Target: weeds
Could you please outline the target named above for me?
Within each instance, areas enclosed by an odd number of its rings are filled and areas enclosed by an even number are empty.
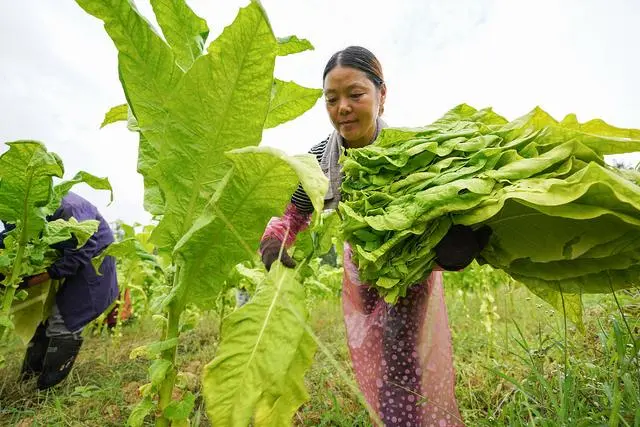
[[[638,338],[640,331],[640,293],[632,291],[617,292],[615,300],[611,295],[585,295],[585,334],[580,333],[571,323],[565,326],[563,316],[539,302],[525,289],[512,283],[457,292],[449,288],[447,301],[453,337],[457,378],[456,394],[463,417],[468,426],[640,426],[640,373],[638,369]],[[47,392],[37,392],[33,383],[17,383],[24,347],[17,347],[8,360],[7,368],[0,372],[0,425],[27,427],[44,426],[123,426],[139,395],[138,388],[146,382],[146,365],[142,362],[128,359],[130,350],[155,339],[155,326],[151,319],[140,319],[122,328],[122,336],[113,341],[107,333],[87,338],[70,377],[59,386]],[[316,301],[312,309],[312,328],[323,347],[305,379],[312,399],[300,409],[293,421],[298,426],[371,426],[370,416],[353,390],[353,378],[339,300]],[[184,332],[178,352],[178,361],[183,375],[179,382],[183,390],[195,392],[197,398],[191,426],[207,426],[206,410],[198,393],[202,367],[215,355],[219,318],[215,313],[203,313],[190,330]],[[489,299],[485,292],[491,292],[492,328],[486,328],[481,308]]]

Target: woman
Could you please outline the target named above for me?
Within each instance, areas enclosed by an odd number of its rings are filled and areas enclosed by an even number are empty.
[[[455,401],[451,340],[443,294],[441,270],[432,272],[425,282],[413,286],[405,297],[392,306],[384,302],[374,289],[359,281],[357,269],[351,261],[351,252],[347,244],[344,263],[343,309],[350,353],[359,385],[368,402],[386,426],[454,426],[463,424]],[[363,147],[373,142],[385,124],[381,119],[387,92],[380,63],[369,50],[356,46],[352,46],[334,54],[327,63],[323,75],[323,87],[328,115],[335,130],[328,139],[314,146],[309,152],[315,154],[325,175],[329,178],[329,188],[325,198],[325,209],[335,209],[340,199],[340,187],[342,176],[338,159],[343,151],[347,156],[349,149]],[[292,267],[296,264],[280,246],[290,247],[296,235],[308,225],[314,207],[302,187],[298,187],[282,217],[272,219],[266,229],[260,244],[262,259],[268,269],[278,257],[285,266]],[[467,227],[455,226],[437,249],[438,264],[446,269],[458,270],[469,264],[486,242]]]
[[[21,372],[21,380],[27,380],[37,376],[37,387],[42,390],[52,387],[64,380],[69,374],[84,340],[81,335],[83,328],[106,310],[117,299],[118,291],[115,260],[112,256],[106,256],[97,273],[91,264],[91,260],[114,241],[113,234],[107,222],[90,202],[71,191],[61,200],[61,206],[46,220],[51,221],[74,218],[79,221],[95,220],[99,222],[98,229],[82,247],[77,248],[77,241],[75,237],[51,246],[58,251],[60,256],[45,272],[25,279],[19,288],[29,288],[40,285],[52,279],[60,281],[51,312],[47,319],[39,325],[28,345]],[[12,224],[0,234],[0,249],[6,233],[13,229]]]

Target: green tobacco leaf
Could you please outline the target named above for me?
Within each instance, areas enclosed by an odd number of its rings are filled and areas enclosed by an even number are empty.
[[[138,347],[133,349],[130,354],[130,359],[135,359],[140,357],[145,359],[152,360],[158,357],[163,351],[176,347],[178,343],[178,338],[173,338],[164,341],[154,342],[154,343]]]
[[[150,396],[146,396],[143,400],[138,403],[133,409],[127,421],[127,425],[131,427],[142,427],[144,422],[145,417],[151,413],[154,409],[156,407],[156,403],[152,400]]]
[[[149,378],[153,387],[159,387],[162,382],[165,378],[169,370],[172,366],[171,362],[165,359],[156,359],[149,368]]]
[[[0,156],[0,192],[3,196],[0,200],[0,217],[4,221],[10,223],[20,222],[21,226],[26,228],[25,235],[27,241],[41,231],[45,222],[45,216],[40,208],[48,204],[53,194],[52,177],[62,177],[63,173],[62,163],[58,156],[47,151],[43,144],[33,141],[15,141],[7,144],[10,149]]]
[[[616,291],[640,286],[640,265],[635,265],[631,267],[623,270],[607,270],[597,273],[585,274],[581,276],[560,280],[546,280],[535,277],[524,276],[514,273],[509,273],[513,278],[525,284],[528,288],[533,289],[544,287],[557,289],[559,283],[560,285],[569,292],[575,293],[579,292],[584,293],[606,293],[610,293],[612,289]]]
[[[312,226],[297,234],[293,254],[295,260],[300,261],[306,258],[313,258],[325,255],[331,248],[334,244],[334,237],[340,237],[340,220],[336,211],[325,212],[322,213],[321,221],[315,222]],[[337,242],[339,247],[341,242]]]
[[[50,245],[70,239],[74,235],[78,242],[77,247],[82,247],[87,241],[98,229],[99,221],[95,220],[88,220],[79,222],[73,217],[68,220],[60,219],[46,223],[45,229],[41,241],[47,245]]]
[[[137,127],[142,133],[139,146],[138,171],[145,177],[145,205],[155,208],[152,214],[162,214],[164,202],[158,199],[159,192],[155,180],[148,176],[158,160],[158,147],[166,138],[165,132],[167,111],[166,104],[184,73],[177,64],[172,50],[152,28],[150,24],[135,9],[129,0],[77,0],[78,4],[88,13],[104,21],[106,30],[118,50],[118,65],[120,78],[131,113],[137,122]],[[147,191],[152,191],[154,195],[148,197],[156,203],[147,202]]]
[[[607,215],[584,205],[580,206],[579,215],[586,215],[593,211],[594,218],[585,217],[580,221],[570,217],[571,210],[559,207],[555,209],[555,215],[550,215],[551,211],[545,212],[512,200],[506,202],[501,212],[488,221],[496,236],[492,240],[492,249],[495,254],[489,257],[506,266],[517,259],[526,257],[535,262],[545,262],[575,259],[600,244],[620,238],[634,229],[633,225],[621,221],[614,215]],[[601,234],[603,229],[609,230],[605,235]]]
[[[175,424],[175,421],[184,420],[188,419],[194,407],[195,401],[195,396],[192,392],[187,392],[181,400],[177,401],[173,401],[167,406],[163,412],[163,415],[168,419],[174,421],[171,425]]]
[[[49,298],[49,291],[51,288],[51,280],[39,285],[27,289],[28,296],[25,300],[21,301],[14,300],[10,312],[13,317],[14,331],[15,335],[21,340],[24,345],[27,345],[33,336],[39,324],[45,320],[49,315],[49,306],[47,302]]]
[[[96,190],[102,190],[109,191],[110,195],[110,202],[113,202],[113,190],[107,177],[101,178],[84,171],[80,171],[70,180],[64,181],[54,187],[54,197],[49,207],[54,210],[58,208],[63,197],[69,192],[71,188],[78,184],[83,183]]]
[[[313,257],[315,249],[314,244],[314,238],[312,230],[308,228],[297,234],[294,247],[293,247],[290,255],[297,261],[300,262],[305,259]],[[307,269],[304,266],[303,269]]]
[[[172,48],[179,66],[184,70],[188,70],[196,59],[202,54],[209,31],[206,21],[196,15],[184,0],[150,0],[158,22],[167,41]]]
[[[255,426],[287,426],[292,424],[292,420],[299,407],[309,400],[309,395],[305,387],[304,382],[300,380],[311,366],[316,349],[315,340],[306,332],[302,338],[298,348],[281,383],[277,383],[263,394],[256,407]]]
[[[244,260],[254,258],[259,240],[269,219],[280,214],[300,181],[318,212],[322,207],[328,182],[313,155],[288,156],[279,150],[269,147],[249,147],[227,153],[234,166],[216,195],[189,232],[185,234],[176,247],[176,254],[182,261],[182,273],[179,284],[186,296],[186,301],[205,307],[215,299],[224,282],[235,265]]]
[[[130,225],[119,220],[117,221],[116,222],[116,229],[123,233],[122,238],[122,240],[126,239],[133,238],[136,236],[135,226]],[[119,234],[117,230],[115,234]]]
[[[174,96],[167,105],[168,112],[166,131],[159,152],[159,162],[153,170],[153,177],[159,185],[166,199],[166,205],[163,217],[154,231],[153,242],[161,249],[173,249],[178,240],[183,236],[202,212],[220,182],[230,169],[232,163],[223,153],[235,148],[258,145],[261,139],[264,120],[268,111],[275,59],[275,39],[263,10],[257,2],[241,9],[233,24],[225,29],[219,38],[210,45],[208,54],[197,59],[194,64],[179,84]]]
[[[141,231],[136,233],[135,237],[140,243],[144,251],[148,253],[154,253],[155,247],[150,241],[150,237],[155,226],[151,224],[152,225],[147,225],[143,227]]]
[[[107,32],[112,39],[118,51],[120,77],[129,105],[143,132],[150,130],[160,131],[166,112],[164,106],[173,89],[183,74],[175,62],[172,50],[152,28],[145,18],[141,16],[128,0],[77,0],[78,4],[88,13],[103,21]]]
[[[576,136],[584,143],[588,145],[602,155],[619,154],[640,151],[640,130],[636,129],[625,129],[612,126],[599,119],[595,119],[582,124],[577,121],[577,117],[573,114],[569,114],[559,124],[564,128],[578,131],[582,135]]]
[[[567,318],[576,325],[579,330],[584,333],[585,332],[585,328],[583,320],[583,313],[582,294],[575,294],[563,293],[558,290],[551,289],[549,286],[536,286],[533,284],[526,285],[532,292],[552,306],[556,310],[560,313],[566,313]]]
[[[166,202],[164,194],[157,181],[153,178],[149,176],[157,161],[158,155],[157,149],[150,144],[146,139],[143,134],[140,134],[137,170],[143,177],[144,187],[145,188],[143,204],[146,211],[153,215],[158,216],[163,216]]]
[[[261,420],[278,419],[293,413],[307,398],[302,377],[314,350],[303,323],[307,317],[303,287],[295,278],[295,272],[276,262],[269,273],[267,282],[261,287],[250,302],[230,315],[225,321],[224,329],[226,333],[213,361],[206,365],[203,380],[203,389],[209,418],[212,424],[218,426],[248,426],[252,418],[259,409]]]
[[[277,56],[284,56],[299,53],[308,50],[313,50],[314,48],[312,44],[308,40],[304,39],[299,39],[296,35],[290,36],[277,39],[278,45]]]
[[[264,268],[256,267],[251,268],[247,266],[251,261],[237,264],[232,270],[227,280],[227,284],[231,287],[244,289],[253,294],[258,285],[264,281],[265,277],[265,272]]]
[[[118,259],[128,259],[140,256],[142,254],[146,254],[146,251],[142,247],[135,237],[132,237],[111,244],[97,256],[91,260],[93,266],[96,271],[97,272],[103,261],[106,256],[112,256]]]
[[[521,281],[558,309],[558,288],[567,293],[602,292],[634,286],[640,279],[635,267],[640,261],[640,189],[634,175],[617,171],[605,164],[603,155],[640,150],[640,130],[614,128],[599,120],[579,124],[573,115],[559,122],[539,108],[509,123],[489,109],[477,110],[462,104],[431,125],[418,129],[384,129],[372,145],[351,151],[344,161],[341,212],[345,218],[342,229],[351,245],[362,279],[374,284],[389,302],[431,270],[430,252],[439,240],[430,228],[442,218],[473,227],[490,226],[493,234],[480,259]],[[579,321],[576,308],[573,318]]]
[[[296,118],[313,107],[322,93],[322,89],[307,88],[299,85],[294,82],[287,82],[276,79],[273,86],[272,97],[267,118],[263,128],[272,128]]]
[[[333,239],[336,237],[340,237],[340,219],[336,211],[332,211],[328,214],[324,214],[322,220],[321,226],[317,227],[316,231],[318,243],[318,255],[323,255],[327,253],[333,245]],[[338,242],[339,245],[342,242]]]
[[[128,121],[128,104],[122,104],[117,106],[113,107],[107,112],[103,121],[100,127],[101,128],[105,127],[106,125],[114,123],[120,121]]]

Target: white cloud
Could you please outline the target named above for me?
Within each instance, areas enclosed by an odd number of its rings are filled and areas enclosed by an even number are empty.
[[[317,50],[279,59],[276,70],[278,77],[318,88],[324,64],[332,53],[353,43],[367,46],[382,60],[389,91],[385,113],[391,125],[418,126],[431,122],[453,106],[463,102],[479,107],[490,106],[510,119],[520,116],[538,104],[557,118],[574,111],[582,121],[598,117],[617,126],[640,128],[640,81],[636,78],[640,65],[637,47],[640,37],[640,4],[633,0],[536,1],[496,0],[361,1],[315,0],[298,1],[262,0],[278,37],[293,34],[310,39]],[[64,159],[68,177],[81,169],[111,178],[117,200],[107,208],[107,195],[81,188],[77,190],[94,202],[109,219],[147,222],[149,217],[142,208],[142,178],[135,172],[137,139],[120,124],[98,130],[105,111],[125,100],[118,80],[116,51],[99,21],[83,12],[74,2],[48,2],[27,0],[0,3],[0,140],[39,139]],[[264,142],[292,153],[303,152],[332,131],[321,102],[300,119],[264,133]],[[245,1],[194,0],[188,3],[209,22],[212,40],[231,22]],[[137,2],[141,12],[151,17],[149,2]],[[630,163],[640,161],[640,155],[623,157]]]

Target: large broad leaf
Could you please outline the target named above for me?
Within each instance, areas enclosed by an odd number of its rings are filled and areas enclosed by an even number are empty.
[[[153,207],[153,214],[161,214],[164,204],[154,179],[147,176],[157,162],[158,145],[166,139],[164,126],[167,111],[165,106],[177,83],[183,77],[183,72],[177,64],[172,50],[152,28],[150,24],[140,15],[129,0],[77,0],[78,4],[90,14],[104,21],[106,30],[118,50],[119,73],[129,108],[137,121],[137,127],[145,136],[140,138],[138,165],[138,171],[144,176],[145,194],[145,205]],[[147,191],[154,194],[147,197]]]
[[[322,90],[303,87],[293,82],[286,82],[276,79],[274,83],[272,98],[269,108],[268,115],[264,125],[265,128],[272,128],[291,120],[299,116],[314,106],[318,99],[322,94]]]
[[[640,263],[624,269],[606,269],[597,273],[584,274],[580,276],[567,278],[560,280],[547,280],[537,277],[533,277],[521,275],[514,272],[508,272],[511,276],[533,290],[545,287],[549,289],[562,289],[568,293],[603,293],[640,286]]]
[[[18,141],[9,143],[9,150],[0,156],[0,192],[2,196],[0,200],[0,217],[4,223],[20,223],[20,227],[25,229],[23,236],[26,238],[24,243],[38,234],[43,228],[45,221],[45,216],[41,208],[48,204],[53,195],[52,177],[62,177],[64,171],[62,163],[58,156],[47,151],[43,144],[33,141]]]
[[[275,56],[276,42],[264,12],[256,2],[240,10],[235,21],[210,45],[208,54],[197,59],[178,86],[174,96],[167,105],[168,112],[165,139],[160,147],[158,165],[152,169],[152,176],[158,183],[166,199],[166,208],[163,217],[154,232],[153,239],[159,248],[172,249],[201,213],[221,180],[229,170],[232,162],[223,154],[231,149],[259,144],[265,119],[269,106]]]
[[[70,239],[75,236],[77,243],[77,247],[82,247],[88,240],[98,229],[99,225],[99,221],[95,220],[87,220],[79,222],[73,217],[68,220],[60,219],[46,223],[46,225],[41,240],[45,245],[50,245]]]
[[[631,151],[637,151],[640,138],[640,130],[619,128],[612,126],[599,119],[595,119],[582,124],[578,122],[577,118],[573,113],[566,116],[560,124],[564,128],[578,131],[581,135],[577,136],[585,143],[590,145],[595,150],[602,155],[627,153]],[[603,140],[603,136],[608,137]],[[634,145],[637,149],[632,149]]]
[[[92,264],[97,273],[106,256],[112,256],[120,260],[134,263],[138,261],[147,263],[154,268],[161,268],[156,259],[150,252],[146,250],[142,243],[138,240],[138,236],[130,237],[118,242],[113,243],[110,245],[97,256],[92,259]]]
[[[113,243],[104,250],[96,257],[92,259],[92,264],[97,273],[106,256],[112,256],[116,258],[130,258],[135,256],[141,250],[139,242],[134,237],[130,237],[121,241]]]
[[[209,419],[215,426],[249,426],[253,416],[257,426],[290,425],[290,417],[308,397],[303,386],[303,376],[310,363],[314,345],[305,329],[307,314],[304,299],[304,288],[295,278],[295,272],[276,262],[270,271],[267,282],[261,287],[250,302],[230,315],[224,322],[225,336],[217,351],[215,359],[204,368],[203,386]]]
[[[305,374],[312,364],[316,346],[314,339],[309,333],[304,333],[294,356],[291,360],[282,381],[278,381],[265,391],[258,402],[255,415],[255,426],[285,426],[292,425],[292,418],[300,407],[309,400],[309,395],[302,380]]]
[[[97,221],[78,222],[72,218],[68,221],[62,220],[46,223],[47,215],[52,213],[59,205],[61,199],[72,184],[79,182],[86,182],[97,187],[110,189],[109,182],[81,171],[75,178],[56,187],[53,186],[53,176],[61,177],[63,173],[63,165],[58,156],[47,151],[42,143],[30,141],[9,142],[9,150],[0,156],[0,217],[4,222],[17,225],[4,238],[4,249],[0,250],[0,271],[5,277],[3,281],[6,285],[18,283],[23,276],[41,273],[53,261],[54,251],[50,249],[49,245],[68,239],[75,235],[79,244],[83,244],[97,230]],[[10,303],[13,289],[8,289],[6,295],[5,308]]]
[[[171,49],[153,29],[149,23],[140,15],[129,0],[76,0],[85,11],[103,21],[107,32],[112,39],[118,51],[120,77],[128,103],[143,131],[161,131],[161,127],[166,111],[164,106],[177,82],[184,75],[175,62],[174,55]]]
[[[180,293],[186,294],[186,301],[205,307],[215,299],[229,273],[237,263],[255,256],[259,240],[269,219],[281,213],[296,187],[297,183],[301,182],[317,211],[321,211],[328,182],[314,157],[310,155],[287,156],[279,150],[268,147],[249,147],[228,153],[228,157],[234,165],[218,192],[190,230],[185,234],[176,247],[176,253],[181,261]]]
[[[107,177],[99,177],[84,171],[79,171],[72,179],[61,182],[54,187],[54,197],[53,197],[49,207],[55,211],[60,205],[62,199],[75,185],[83,183],[96,190],[105,190],[110,192],[110,201],[113,202],[113,190]]]
[[[564,209],[560,206],[544,211],[509,199],[497,214],[487,221],[494,231],[495,235],[492,240],[492,244],[486,253],[489,258],[503,265],[507,265],[517,259],[526,257],[534,262],[546,262],[576,259],[598,245],[624,237],[628,233],[633,233],[640,237],[640,230],[634,231],[634,226],[623,221],[608,211],[583,205],[578,209]],[[580,218],[570,217],[573,212],[584,216]],[[594,217],[588,218],[589,212]],[[604,234],[601,230],[608,230]]]
[[[209,29],[205,21],[201,18],[197,16],[184,0],[151,0],[151,4],[159,24],[167,41],[172,48],[179,66],[184,70],[188,70],[196,59],[202,54],[205,42],[209,33]]]

